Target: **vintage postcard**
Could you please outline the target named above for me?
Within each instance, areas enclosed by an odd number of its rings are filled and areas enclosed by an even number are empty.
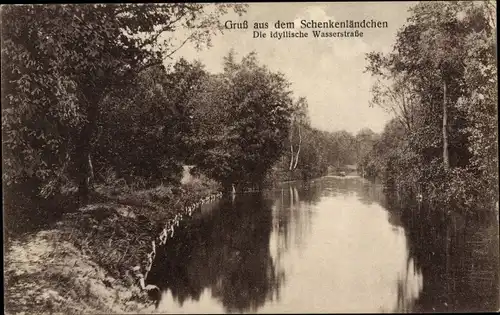
[[[412,313],[500,311],[498,146],[497,24],[496,1],[346,2],[41,4],[1,5],[2,178],[4,233],[4,312],[8,314],[243,313]]]

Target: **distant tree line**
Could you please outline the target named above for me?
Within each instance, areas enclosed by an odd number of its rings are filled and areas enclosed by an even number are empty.
[[[373,89],[373,103],[392,112],[395,118],[387,124],[381,136],[363,163],[368,176],[382,178],[388,187],[402,195],[414,197],[418,195],[437,209],[458,211],[464,214],[473,214],[479,210],[493,210],[498,199],[498,164],[496,24],[495,12],[491,2],[460,1],[456,2],[425,2],[413,7],[407,23],[398,33],[393,52],[388,54],[372,53],[368,55],[369,65],[367,69],[378,80]]]
[[[306,98],[299,98],[294,105],[292,115],[289,131],[289,136],[286,140],[286,149],[274,168],[274,177],[283,180],[306,180],[326,175],[330,173],[337,174],[348,165],[356,168],[359,174],[363,174],[364,171],[362,163],[370,152],[373,146],[379,138],[379,135],[368,128],[364,128],[357,132],[355,135],[345,130],[335,131],[326,131],[320,130],[311,126],[307,111],[308,105]]]

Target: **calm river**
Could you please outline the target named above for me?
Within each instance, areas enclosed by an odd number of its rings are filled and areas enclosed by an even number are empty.
[[[386,199],[380,186],[356,177],[335,178],[325,177],[309,183],[290,183],[270,192],[240,195],[233,200],[226,200],[207,205],[167,243],[167,247],[159,253],[148,279],[163,290],[156,311],[163,313],[223,313],[260,312],[264,313],[345,312],[413,312],[499,310],[498,220],[491,220],[480,226],[465,222],[426,225],[422,209],[404,211]]]

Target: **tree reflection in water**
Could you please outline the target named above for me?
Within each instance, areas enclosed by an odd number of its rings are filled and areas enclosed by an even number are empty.
[[[157,256],[156,263],[149,276],[163,291],[170,290],[172,295],[181,305],[188,298],[198,300],[205,289],[210,289],[212,296],[220,301],[227,312],[254,311],[268,299],[275,298],[284,279],[284,271],[277,270],[271,254],[269,241],[272,230],[272,216],[271,201],[255,194],[237,196],[234,201],[228,200],[222,201],[218,210],[192,221],[177,232],[175,236]]]
[[[481,223],[464,222],[459,219],[445,220],[437,209],[426,209],[417,205],[404,208],[402,202],[383,194],[382,187],[358,178],[325,178],[308,184],[297,182],[284,184],[277,189],[261,194],[247,194],[223,201],[211,211],[201,214],[181,229],[176,231],[175,238],[167,242],[163,252],[159,251],[149,278],[165,292],[159,311],[165,312],[181,308],[174,306],[186,302],[181,311],[223,312],[288,311],[297,308],[343,311],[419,312],[495,310],[499,309],[498,218]]]
[[[276,256],[279,257],[291,246],[291,239],[293,236],[294,246],[300,247],[305,238],[304,235],[310,233],[312,216],[312,209],[319,200],[321,196],[318,189],[311,189],[310,183],[299,183],[293,182],[284,185],[273,193],[275,201],[273,205],[273,228],[277,231],[276,248]]]
[[[407,235],[409,256],[414,262],[416,270],[421,270],[424,281],[423,289],[412,310],[416,312],[445,312],[488,311],[498,310],[500,293],[499,287],[498,220],[494,218],[480,222],[473,221],[463,222],[463,218],[453,219],[446,219],[440,215],[440,211],[435,209],[429,209],[415,205],[410,208],[402,209],[400,204],[392,200],[388,202],[390,211],[399,213],[400,223],[404,226]],[[402,305],[394,311],[402,312],[409,311]]]

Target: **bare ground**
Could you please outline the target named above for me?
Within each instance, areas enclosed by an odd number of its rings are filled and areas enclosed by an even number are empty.
[[[71,244],[62,239],[63,234],[56,230],[48,230],[25,236],[21,239],[12,241],[6,250],[4,263],[5,289],[5,313],[10,314],[35,314],[56,313],[71,314],[94,313],[136,313],[147,306],[137,302],[134,297],[140,294],[138,288],[125,287],[116,283],[114,279],[108,276],[104,270]]]
[[[182,211],[181,205],[189,204],[214,191],[214,184],[199,183],[183,186],[183,192],[176,197],[160,187],[149,191],[127,192],[114,194],[112,199],[105,198],[65,214],[56,222],[49,227],[10,237],[4,243],[4,310],[6,314],[34,314],[149,313],[154,312],[154,303],[138,285],[138,280],[131,270],[140,267],[140,273],[144,273],[145,258],[151,249],[151,240],[155,239],[158,229],[170,224],[174,216]]]

